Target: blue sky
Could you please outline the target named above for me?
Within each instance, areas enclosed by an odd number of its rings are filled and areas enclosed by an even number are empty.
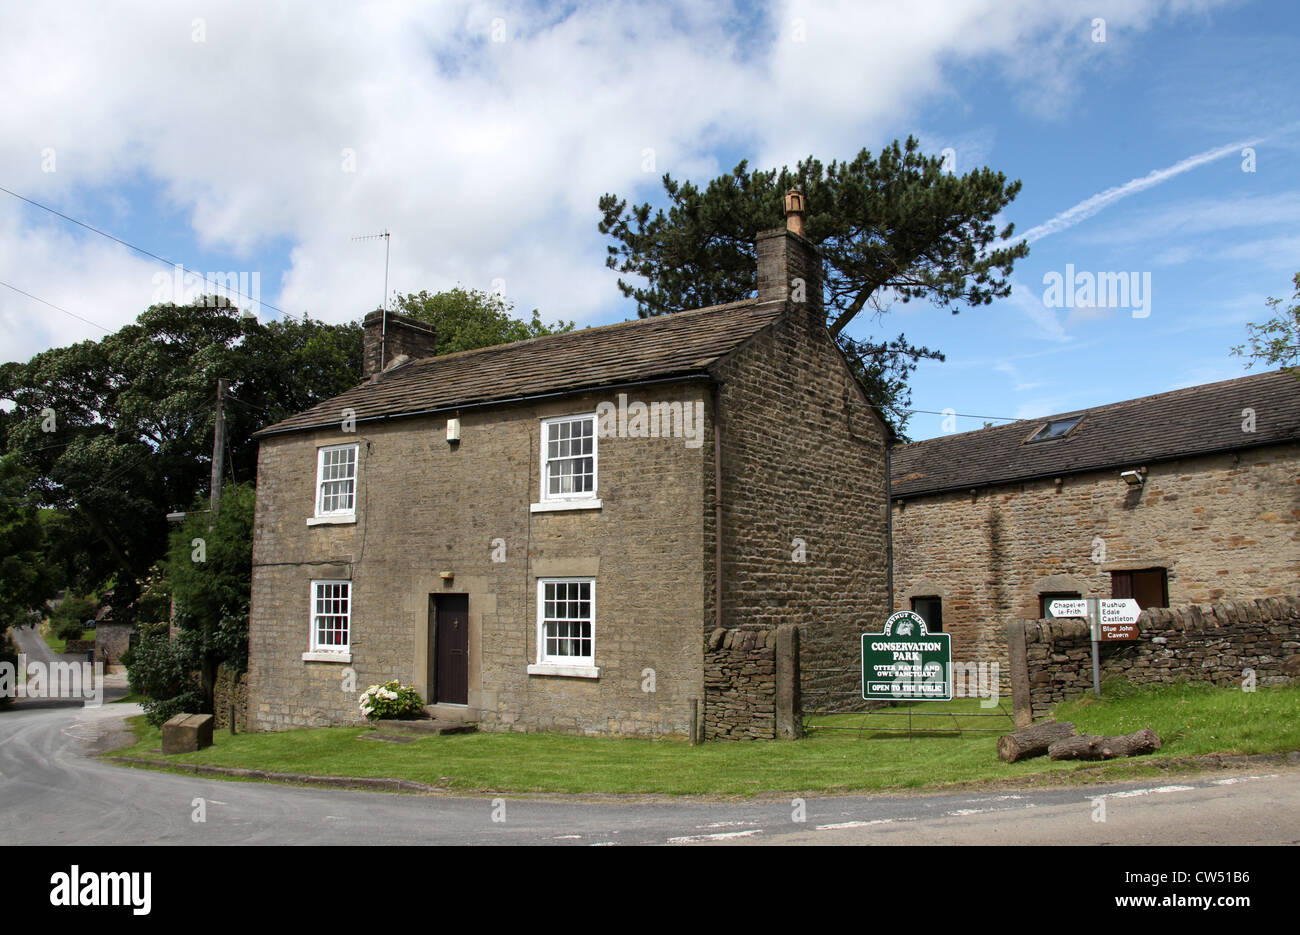
[[[92,4],[5,6],[0,79],[16,92],[0,117],[0,185],[196,270],[257,274],[266,307],[336,321],[356,319],[382,298],[384,245],[351,237],[392,230],[391,288],[403,292],[501,284],[518,311],[600,325],[636,315],[604,267],[596,201],[603,192],[659,202],[661,173],[702,183],[744,159],[767,169],[812,154],[829,163],[913,134],[934,154],[950,147],[958,173],[987,165],[1024,184],[1003,218],[1032,239],[1030,256],[1015,267],[1013,297],[954,315],[916,301],[852,325],[854,335],[898,335],[945,351],[946,362],[923,364],[912,379],[915,409],[1025,419],[1245,374],[1243,361],[1228,354],[1300,269],[1300,97],[1294,64],[1300,12],[1288,2],[1019,2],[975,0],[904,4],[846,3],[479,3],[319,5],[273,9],[236,1],[201,16],[173,5],[131,4],[107,13]],[[11,360],[118,328],[159,298],[161,265],[0,192],[0,280],[97,324],[93,325],[0,286],[0,359]],[[1151,288],[1146,306],[1065,309],[1045,301],[1046,277],[1130,273]],[[908,429],[915,439],[981,427],[981,419],[916,413]]]

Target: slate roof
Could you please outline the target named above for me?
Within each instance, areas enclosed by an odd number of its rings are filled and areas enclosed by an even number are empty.
[[[1113,468],[1132,469],[1151,462],[1290,441],[1300,441],[1300,379],[1279,370],[996,427],[921,441],[893,448],[891,467],[891,496],[896,498]],[[1082,414],[1083,418],[1069,433],[1057,439],[1029,443],[1025,441],[1047,422]],[[1243,409],[1255,410],[1256,432],[1242,431]]]
[[[707,368],[782,315],[784,303],[751,300],[531,339],[498,346],[411,361],[301,413],[261,430],[254,437],[338,425],[343,408],[353,408],[358,422],[413,415],[434,410],[509,401],[547,394],[558,394],[638,382],[706,374]]]

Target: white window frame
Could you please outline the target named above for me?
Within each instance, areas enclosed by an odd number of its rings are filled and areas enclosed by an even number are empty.
[[[539,461],[540,467],[540,500],[532,505],[532,512],[542,512],[551,510],[600,508],[603,502],[598,498],[599,482],[599,445],[597,431],[598,420],[595,412],[545,418],[541,420]],[[549,493],[549,473],[548,440],[551,425],[589,419],[592,430],[592,490],[578,493],[554,494]]]
[[[303,654],[304,661],[350,662],[354,591],[352,581],[343,579],[313,579],[310,584],[309,599],[309,651]],[[346,617],[346,642],[341,644],[323,644],[318,640],[317,614],[318,588],[330,585],[341,585],[346,587],[347,612]]]
[[[317,467],[314,494],[314,513],[312,519],[324,522],[346,522],[355,521],[357,496],[359,492],[359,478],[360,466],[359,443],[346,443],[319,447],[317,451]],[[351,449],[353,453],[353,462],[354,472],[352,478],[351,507],[347,509],[338,509],[330,511],[323,510],[324,495],[323,490],[326,452]]]
[[[545,675],[584,678],[598,678],[600,670],[595,664],[597,627],[596,612],[597,589],[595,577],[548,577],[537,579],[537,646],[536,663],[528,666],[528,674],[533,675]],[[589,656],[549,656],[546,650],[546,636],[545,597],[547,584],[567,584],[571,583],[588,584],[590,588],[590,605],[591,651]]]

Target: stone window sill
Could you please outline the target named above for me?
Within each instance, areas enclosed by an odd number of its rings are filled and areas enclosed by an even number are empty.
[[[352,660],[352,656],[350,652],[339,652],[309,651],[302,653],[302,660],[305,662],[319,662],[349,664]]]
[[[530,675],[598,679],[600,672],[600,667],[575,665],[541,664],[529,664],[526,671]]]
[[[533,513],[559,511],[588,510],[599,510],[603,508],[603,501],[599,499],[589,499],[585,500],[559,501],[545,501],[532,503],[529,510]]]
[[[329,525],[356,524],[356,519],[355,514],[342,514],[335,516],[317,516],[306,519],[306,526]]]

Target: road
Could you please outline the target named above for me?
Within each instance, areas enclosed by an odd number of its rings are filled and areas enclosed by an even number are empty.
[[[221,845],[226,844],[331,845],[426,844],[812,844],[1294,844],[1300,841],[1300,768],[1212,772],[1196,778],[1098,786],[921,795],[813,796],[805,800],[801,822],[793,799],[735,801],[574,797],[442,797],[300,788],[260,783],[232,782],[120,767],[94,758],[92,754],[123,741],[122,717],[139,712],[135,705],[109,704],[96,708],[19,705],[0,714],[0,845],[80,844]],[[1105,803],[1105,822],[1094,820],[1099,795]]]
[[[27,627],[17,627],[10,630],[12,636],[19,652],[27,655],[30,660],[43,662],[47,664],[56,661],[67,660],[71,658],[63,654],[55,654],[35,628]]]

